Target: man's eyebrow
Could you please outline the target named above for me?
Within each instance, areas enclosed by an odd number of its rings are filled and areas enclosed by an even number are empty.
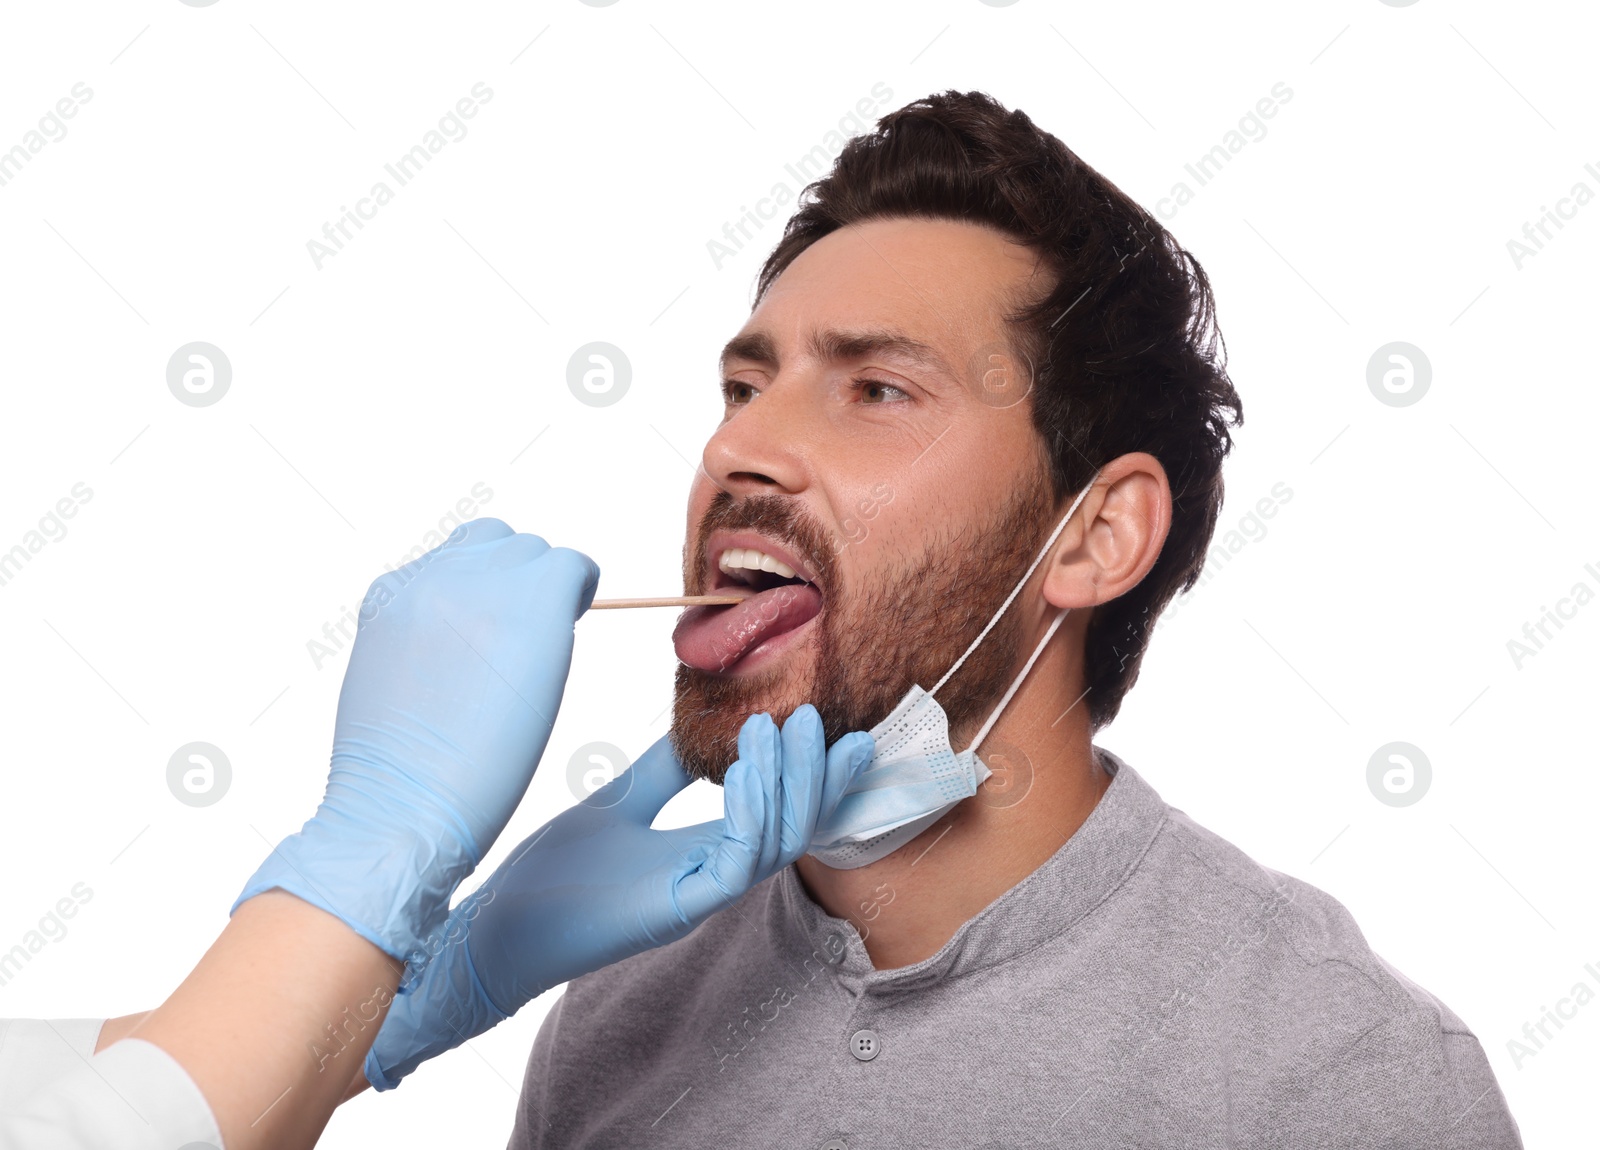
[[[726,343],[719,357],[719,365],[725,370],[728,362],[735,359],[750,361],[764,367],[777,367],[778,359],[774,341],[764,332],[756,331],[737,334]]]
[[[879,355],[891,356],[934,370],[954,379],[957,375],[931,345],[889,329],[846,330],[825,329],[813,332],[807,343],[808,351],[814,356],[827,362],[848,361]],[[729,360],[746,360],[764,367],[775,368],[779,363],[775,342],[767,333],[759,331],[738,334],[724,346],[719,362],[725,367]]]

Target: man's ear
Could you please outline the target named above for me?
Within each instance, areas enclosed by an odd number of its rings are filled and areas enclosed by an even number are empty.
[[[1154,456],[1143,452],[1124,454],[1104,466],[1093,487],[1067,525],[1047,561],[1042,594],[1053,607],[1091,607],[1119,597],[1137,585],[1156,563],[1170,527],[1172,510],[1170,489],[1164,468]]]

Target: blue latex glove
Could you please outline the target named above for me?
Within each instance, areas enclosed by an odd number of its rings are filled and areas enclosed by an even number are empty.
[[[826,749],[820,717],[812,706],[798,708],[780,730],[765,713],[746,720],[738,739],[739,758],[725,774],[723,819],[673,831],[652,829],[650,823],[668,800],[690,782],[664,737],[624,773],[526,839],[479,889],[460,903],[429,949],[431,958],[411,992],[395,999],[364,1065],[368,1081],[380,1090],[392,1088],[417,1066],[491,1028],[548,988],[679,937],[806,852],[819,819],[828,815],[874,752],[870,735],[853,731]]]
[[[356,932],[399,960],[410,959],[445,918],[453,890],[481,859],[520,802],[547,742],[569,670],[575,621],[591,603],[600,572],[590,559],[487,518],[465,523],[440,547],[373,582],[359,612],[357,633],[340,693],[326,793],[314,817],[281,843],[249,881],[233,908],[254,895],[279,887],[339,917]]]

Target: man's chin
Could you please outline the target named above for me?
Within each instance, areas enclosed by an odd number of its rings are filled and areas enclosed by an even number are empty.
[[[809,700],[795,690],[797,677],[779,670],[747,676],[716,675],[680,664],[676,671],[673,719],[670,735],[676,757],[690,777],[722,785],[729,766],[738,759],[738,735],[745,722],[754,714],[768,713],[780,726],[794,710]]]

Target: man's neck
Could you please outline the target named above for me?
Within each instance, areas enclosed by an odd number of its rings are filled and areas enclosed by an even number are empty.
[[[1094,757],[1086,707],[1080,702],[1064,711],[1060,692],[1048,686],[1063,681],[1053,659],[1042,659],[979,751],[996,773],[977,792],[905,846],[875,863],[852,870],[833,869],[808,854],[796,866],[806,891],[828,914],[849,920],[862,935],[874,967],[881,970],[911,965],[935,954],[962,925],[1049,859],[1090,815],[1112,779]]]

